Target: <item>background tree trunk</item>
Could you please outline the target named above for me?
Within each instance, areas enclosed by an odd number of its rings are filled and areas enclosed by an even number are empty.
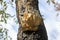
[[[39,11],[38,4],[38,0],[16,0],[16,4],[17,16],[19,24],[19,27],[17,36],[17,40],[48,40],[46,29],[44,25],[43,20],[42,20],[40,25],[39,25],[37,30],[33,31],[32,30],[28,30],[24,31],[20,29],[22,28],[21,23],[20,16],[24,16],[22,15],[26,12],[27,13],[33,13],[33,12],[40,15],[40,17],[42,17]]]

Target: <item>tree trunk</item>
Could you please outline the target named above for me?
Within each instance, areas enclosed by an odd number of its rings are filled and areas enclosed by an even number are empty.
[[[44,25],[42,17],[39,11],[38,4],[38,0],[16,0],[16,4],[17,16],[19,24],[19,27],[17,36],[17,40],[48,40],[46,29]]]

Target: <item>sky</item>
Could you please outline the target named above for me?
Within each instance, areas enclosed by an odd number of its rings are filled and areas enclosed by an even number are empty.
[[[42,16],[43,14],[44,22],[45,26],[47,31],[48,37],[49,40],[60,40],[60,12],[55,10],[54,6],[51,2],[50,5],[46,2],[48,0],[39,0],[39,9]],[[8,34],[12,39],[13,40],[17,40],[17,36],[19,24],[16,24],[14,20],[12,19],[14,18],[10,18],[6,21],[9,22],[7,24],[3,23],[0,22],[1,25],[2,23],[2,27],[5,28],[9,29]],[[8,8],[6,12],[12,15],[15,15],[15,19],[16,17],[16,6],[14,2],[16,1],[13,2],[13,7],[11,7],[11,4],[8,4]],[[57,18],[56,16],[58,12],[59,14],[59,16]],[[60,1],[58,0],[55,1],[60,3]],[[10,2],[8,0],[5,1]]]
[[[46,20],[44,20],[45,26],[47,30],[49,40],[60,40],[60,37],[59,39],[60,35],[60,12],[56,11],[52,3],[50,3],[50,5],[47,3],[45,2],[48,0],[39,0],[39,8],[42,15],[45,15],[42,17]],[[56,15],[58,12],[59,14],[59,16],[57,18]],[[59,2],[59,1],[60,0],[56,1]]]

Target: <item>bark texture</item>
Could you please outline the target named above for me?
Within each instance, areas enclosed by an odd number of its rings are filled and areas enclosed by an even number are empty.
[[[46,29],[44,25],[42,17],[39,11],[39,8],[38,8],[38,0],[16,0],[17,19],[18,18],[18,22],[19,22],[19,29],[18,29],[17,40],[48,40],[48,37],[47,37],[47,32],[46,32]],[[32,16],[29,15],[30,13]],[[25,14],[26,16],[24,16]],[[27,21],[26,21],[27,18]],[[26,15],[26,14],[28,14]],[[22,21],[22,20],[24,20]],[[25,24],[23,25],[23,24]],[[35,14],[36,14],[36,15]],[[28,15],[28,16],[27,15]],[[23,21],[24,21],[24,22]],[[32,25],[33,24],[33,25]],[[35,25],[34,25],[35,24]]]

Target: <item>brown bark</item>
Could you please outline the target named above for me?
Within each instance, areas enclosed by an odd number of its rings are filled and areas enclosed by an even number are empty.
[[[16,4],[17,16],[19,24],[19,27],[17,36],[17,40],[48,40],[47,35],[46,29],[44,25],[42,17],[39,11],[38,4],[38,0],[16,0]]]

